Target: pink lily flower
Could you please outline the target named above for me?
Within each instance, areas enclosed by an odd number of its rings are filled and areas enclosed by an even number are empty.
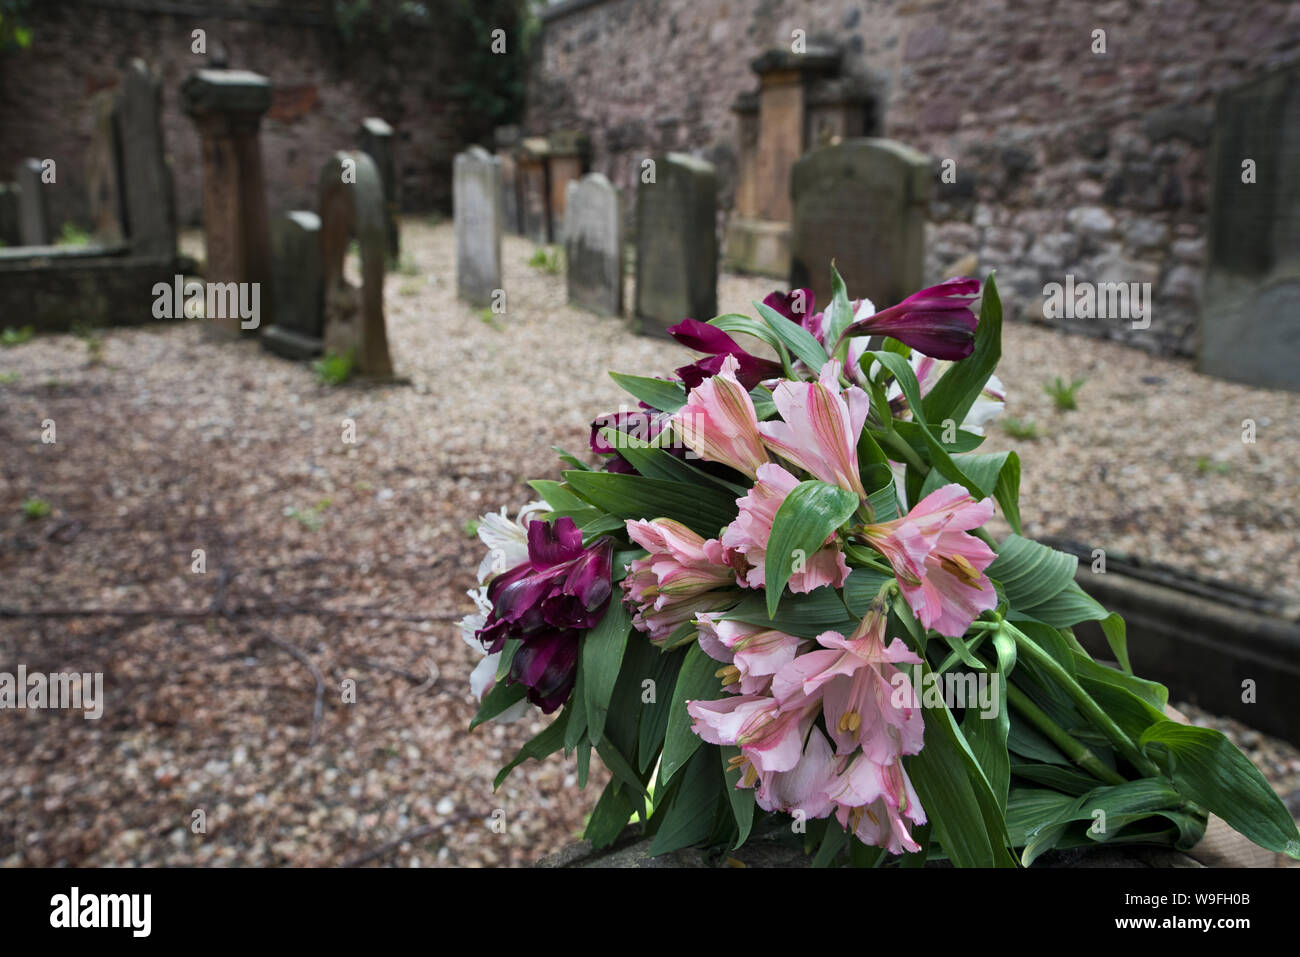
[[[633,624],[639,630],[648,634],[653,642],[661,643],[683,624],[694,619],[698,612],[716,610],[734,601],[734,593],[718,592],[732,585],[734,573],[723,560],[721,545],[717,540],[705,540],[682,524],[666,517],[651,521],[627,520],[626,526],[629,537],[650,552],[646,557],[633,561],[622,583],[626,598],[634,608]]]
[[[905,771],[897,760],[887,765],[878,765],[863,754],[850,761],[840,779],[843,787],[831,795],[836,807],[836,817],[842,827],[853,832],[865,844],[884,847],[894,854],[919,851],[920,847],[912,837],[908,823],[919,826],[927,821],[924,810]]]
[[[739,512],[736,519],[724,530],[720,539],[727,561],[736,569],[737,581],[742,587],[764,588],[766,550],[776,513],[788,494],[800,483],[785,469],[773,462],[758,467],[756,483],[744,498],[738,500]],[[790,575],[789,587],[792,592],[802,594],[825,585],[841,588],[850,570],[833,535],[828,537],[824,545],[803,562],[803,566]]]
[[[712,658],[729,666],[718,673],[727,691],[743,694],[766,694],[773,677],[781,668],[793,661],[803,643],[801,639],[776,630],[736,621],[716,620],[716,614],[704,612],[697,616],[699,628],[698,639],[701,649]]]
[[[687,404],[673,416],[673,426],[687,446],[707,461],[723,463],[753,478],[759,466],[768,461],[752,399],[737,378],[738,363],[734,355],[727,355],[718,374],[704,380],[689,393]]]
[[[818,382],[781,381],[774,390],[773,398],[782,420],[760,423],[758,428],[767,447],[820,480],[834,484],[865,497],[866,493],[859,476],[856,448],[869,408],[869,396],[855,385],[843,390],[839,383],[841,364],[833,359],[824,365]]]
[[[810,731],[801,759],[790,771],[769,773],[761,778],[755,797],[756,802],[764,811],[802,812],[807,820],[827,817],[834,808],[829,793],[836,783],[835,762],[831,747],[820,730],[814,727]],[[742,775],[742,782],[749,776],[747,772]]]
[[[993,513],[993,501],[986,499],[976,502],[963,487],[951,483],[926,496],[905,517],[863,528],[867,541],[884,555],[896,573],[902,594],[923,626],[948,636],[961,637],[981,612],[994,608],[998,602],[991,582],[982,572],[997,557],[990,547],[967,532],[984,524]]]
[[[758,775],[787,771],[795,767],[803,754],[803,744],[816,712],[817,701],[789,699],[785,706],[779,705],[775,698],[765,695],[740,695],[713,701],[696,700],[687,702],[687,711],[693,719],[692,730],[704,741],[715,744],[737,746],[743,750]]]
[[[907,683],[907,678],[895,665],[899,663],[920,664],[922,660],[897,638],[885,645],[887,608],[878,598],[850,639],[830,630],[816,638],[823,650],[807,652],[782,669],[773,680],[772,693],[780,701],[791,695],[820,699],[828,730],[836,746],[836,754],[845,756],[860,748],[871,761],[883,764],[896,759],[901,754],[917,754],[923,746],[924,721],[919,707],[896,707],[894,701],[896,682]],[[904,700],[912,701],[910,693]]]

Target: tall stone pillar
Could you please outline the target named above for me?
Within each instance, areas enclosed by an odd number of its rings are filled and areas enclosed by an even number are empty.
[[[734,214],[728,226],[725,244],[726,266],[737,271],[786,278],[790,268],[790,226],[792,219],[791,176],[794,166],[808,150],[819,144],[810,141],[808,119],[811,108],[820,101],[823,87],[839,75],[842,55],[837,48],[813,44],[801,53],[783,48],[769,50],[752,61],[751,67],[760,79],[758,92],[741,96],[732,107],[739,120],[738,180]],[[860,123],[851,132],[861,132]]]
[[[241,316],[207,317],[210,328],[229,336],[256,334],[262,325],[268,325],[271,296],[271,258],[269,223],[259,139],[260,120],[272,102],[270,80],[245,70],[198,70],[181,84],[182,109],[195,123],[201,138],[203,169],[203,206],[207,261],[207,283],[259,283],[259,327],[241,330]]]

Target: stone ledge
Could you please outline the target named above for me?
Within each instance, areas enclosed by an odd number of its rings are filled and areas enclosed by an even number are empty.
[[[639,826],[633,825],[609,849],[595,850],[588,841],[578,841],[538,860],[531,866],[544,869],[641,868],[717,868],[738,866],[761,868],[805,868],[810,866],[811,858],[800,850],[777,842],[754,839],[738,850],[709,851],[697,848],[688,848],[653,857],[648,854],[651,840],[641,838]],[[1082,848],[1048,852],[1032,864],[1033,868],[1203,868],[1202,864],[1183,853],[1172,849],[1152,846],[1113,846],[1099,845],[1095,848]],[[932,862],[929,867],[948,867],[947,862]]]

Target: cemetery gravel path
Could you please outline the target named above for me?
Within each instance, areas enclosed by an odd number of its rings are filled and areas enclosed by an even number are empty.
[[[474,710],[465,679],[476,658],[457,633],[481,550],[465,524],[484,511],[529,500],[525,479],[554,473],[553,444],[582,453],[591,417],[622,400],[605,369],[662,374],[687,358],[683,349],[565,306],[563,278],[527,267],[530,245],[508,236],[504,248],[508,314],[488,322],[455,300],[452,227],[411,218],[403,225],[404,267],[388,275],[386,293],[394,364],[410,384],[370,388],[321,386],[308,367],[274,358],[250,342],[216,344],[196,324],[116,330],[105,334],[99,359],[75,336],[48,336],[0,352],[0,608],[43,613],[0,618],[0,670],[104,672],[107,704],[98,722],[68,712],[30,711],[0,714],[0,863],[7,865],[191,864],[424,866],[525,864],[573,839],[605,781],[598,774],[579,798],[571,759],[528,762],[494,795],[492,775],[544,721],[464,731]],[[1025,460],[1021,499],[1028,534],[1057,534],[1300,599],[1299,397],[1223,383],[1123,347],[1018,324],[1007,328],[1002,377],[1011,393],[1008,415],[1036,421],[1040,438],[1019,441],[993,426],[986,448],[1017,448]],[[1227,722],[1285,794],[1298,789],[1300,752]],[[771,283],[726,275],[719,286],[722,311],[741,311]],[[1077,412],[1055,412],[1041,384],[1054,376],[1086,378]],[[28,499],[49,502],[47,517],[24,518]],[[1240,442],[1245,417],[1257,422],[1257,443]],[[45,419],[56,420],[56,443],[40,442]],[[343,420],[356,422],[356,444],[342,442]],[[504,811],[505,834],[486,826],[496,809]],[[206,569],[192,572],[193,549],[204,549]],[[342,700],[346,679],[356,681],[355,704]]]

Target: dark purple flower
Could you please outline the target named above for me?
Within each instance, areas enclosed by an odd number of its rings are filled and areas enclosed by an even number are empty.
[[[671,415],[655,410],[633,410],[607,413],[599,416],[592,422],[589,443],[591,450],[599,454],[610,456],[603,467],[603,471],[631,474],[640,474],[619,452],[619,445],[608,442],[600,433],[602,429],[609,428],[643,442],[651,442],[671,423]]]
[[[815,312],[815,296],[812,289],[800,288],[787,293],[776,291],[770,294],[763,300],[764,304],[814,335],[818,342],[824,345],[823,332],[823,314]]]
[[[580,633],[597,625],[605,613],[611,592],[612,539],[607,537],[584,549],[581,532],[570,517],[562,517],[551,523],[535,520],[528,525],[529,560],[493,579],[487,591],[494,610],[477,636],[490,654],[501,650],[506,640],[514,637],[522,641],[511,663],[508,681],[526,685],[529,699],[549,714],[562,704],[574,684]]]
[[[961,360],[973,352],[977,319],[970,307],[980,291],[979,279],[967,277],[958,277],[919,291],[898,304],[856,321],[846,328],[842,336],[878,335],[891,337],[926,355],[943,360]]]
[[[575,683],[581,633],[577,630],[552,631],[537,635],[520,646],[511,662],[510,679],[519,681],[528,687],[528,699],[541,707],[544,713],[551,713],[564,703],[572,691]]]
[[[676,341],[696,351],[708,354],[707,358],[677,369],[676,373],[688,390],[695,388],[704,380],[718,374],[726,355],[733,355],[738,362],[737,379],[746,390],[752,389],[763,380],[780,376],[783,370],[779,362],[758,357],[747,352],[724,331],[706,323],[689,318],[669,328],[668,332]]]

